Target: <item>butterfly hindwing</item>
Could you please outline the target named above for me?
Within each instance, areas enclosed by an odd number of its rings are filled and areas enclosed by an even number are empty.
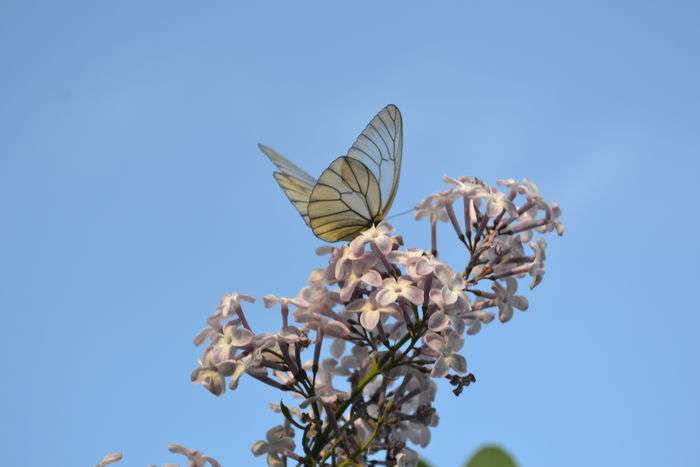
[[[315,235],[325,241],[332,242],[351,239],[374,223],[380,212],[380,191],[377,179],[365,165],[357,160],[344,157],[339,157],[321,174],[310,196],[308,207],[309,223]]]
[[[298,211],[307,225],[309,225],[308,206],[309,198],[314,186],[316,185],[316,180],[307,173],[272,149],[259,143],[260,150],[274,163],[278,170],[273,173],[273,176],[288,198]]]

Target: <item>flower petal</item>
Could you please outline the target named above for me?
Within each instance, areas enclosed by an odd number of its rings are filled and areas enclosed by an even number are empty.
[[[378,310],[375,309],[371,310],[363,311],[360,317],[360,322],[366,330],[371,331],[375,329],[379,320],[380,314]]]
[[[379,236],[372,241],[378,249],[385,255],[391,252],[393,245],[391,239],[387,236]]]
[[[411,285],[407,285],[403,291],[403,295],[410,301],[415,305],[419,305],[423,303],[424,295],[422,290],[415,286]]]
[[[527,310],[529,305],[528,300],[526,297],[522,296],[514,296],[511,300],[511,304],[516,308],[522,311],[523,311]]]
[[[382,279],[380,273],[374,269],[370,269],[361,276],[360,280],[369,285],[376,287],[380,287],[382,284]]]
[[[460,373],[465,373],[467,369],[467,364],[466,360],[462,355],[458,354],[451,354],[447,359],[449,366],[456,371]]]
[[[376,299],[377,303],[381,306],[386,306],[391,303],[395,302],[398,297],[397,293],[392,289],[383,288],[377,292]]]
[[[268,443],[264,441],[260,440],[260,441],[255,442],[251,448],[251,451],[253,455],[257,457],[261,455],[266,453],[268,449]]]
[[[423,341],[428,347],[436,352],[441,352],[445,347],[445,342],[444,338],[440,335],[434,332],[427,332],[423,337]]]
[[[499,320],[504,323],[509,321],[513,315],[513,307],[508,303],[502,303],[502,302],[498,304],[499,310]]]
[[[429,329],[436,332],[440,332],[448,327],[450,323],[445,313],[439,310],[437,312],[433,313],[430,317],[428,321],[428,325]]]
[[[431,372],[431,377],[437,378],[441,378],[447,375],[449,368],[446,362],[444,357],[440,356],[436,361]]]

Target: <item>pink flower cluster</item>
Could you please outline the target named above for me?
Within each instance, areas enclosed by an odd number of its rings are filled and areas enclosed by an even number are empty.
[[[326,266],[312,271],[305,285],[295,297],[264,296],[262,300],[266,308],[279,307],[281,326],[276,332],[255,332],[248,321],[242,305],[256,303],[255,297],[239,293],[225,294],[194,343],[207,345],[191,379],[217,396],[237,388],[243,374],[292,396],[285,402],[270,406],[284,418],[251,448],[255,456],[265,455],[269,466],[286,466],[290,460],[304,466],[345,466],[358,465],[416,466],[419,457],[409,444],[425,447],[430,441],[430,429],[440,421],[433,405],[436,394],[435,378],[446,378],[457,396],[476,380],[461,352],[466,336],[475,334],[497,316],[502,323],[511,320],[515,310],[527,310],[529,301],[518,293],[518,280],[529,277],[530,289],[542,282],[547,248],[542,234],[564,232],[559,205],[545,201],[532,181],[499,180],[500,190],[472,177],[444,178],[450,187],[423,200],[415,209],[415,218],[429,220],[431,251],[405,247],[388,223],[370,227],[344,246],[319,248],[316,253],[329,257]],[[465,268],[459,272],[438,259],[437,231],[439,223],[448,223],[468,252]],[[174,444],[170,450],[187,456],[191,466],[218,465],[213,458]],[[100,466],[118,461],[122,455],[114,453],[104,458]]]
[[[461,351],[466,335],[472,335],[494,319],[496,310],[501,323],[512,319],[514,309],[527,310],[528,300],[517,293],[519,279],[529,276],[532,289],[543,279],[546,242],[534,236],[554,231],[563,235],[559,206],[545,202],[532,181],[499,180],[502,191],[472,177],[445,178],[451,188],[426,198],[415,208],[415,219],[428,218],[431,232],[431,251],[404,248],[401,237],[393,235],[393,227],[384,223],[366,230],[345,246],[319,248],[316,253],[329,256],[327,267],[312,270],[305,287],[294,297],[264,296],[263,301],[266,308],[279,307],[282,326],[276,333],[255,333],[247,322],[241,303],[256,300],[245,294],[226,294],[194,343],[209,343],[191,378],[217,396],[237,387],[243,373],[299,399],[297,407],[280,404],[272,407],[284,416],[283,424],[270,429],[265,440],[254,443],[253,455],[267,455],[268,465],[283,466],[291,459],[303,465],[351,465],[365,463],[383,454],[383,464],[409,466],[417,464],[417,454],[406,445],[412,443],[424,447],[431,441],[429,428],[437,425],[439,419],[432,405],[436,387],[431,378],[447,378],[457,395],[475,380]],[[470,254],[462,273],[438,260],[437,227],[440,222],[449,224]],[[461,206],[462,222],[458,219],[456,207]],[[311,353],[307,359],[301,357],[307,348]],[[330,340],[330,347],[324,351],[323,343]]]

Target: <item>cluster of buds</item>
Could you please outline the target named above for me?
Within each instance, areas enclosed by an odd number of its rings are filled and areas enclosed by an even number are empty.
[[[476,334],[497,316],[502,323],[511,320],[514,310],[528,309],[528,299],[517,294],[518,280],[529,276],[532,289],[543,279],[546,244],[542,235],[553,231],[563,234],[559,207],[542,199],[531,181],[499,180],[502,191],[477,179],[444,177],[450,188],[426,198],[415,209],[415,218],[430,220],[431,251],[404,248],[403,241],[387,223],[372,227],[344,246],[318,248],[317,253],[328,257],[327,265],[312,271],[304,288],[294,297],[264,296],[265,308],[279,307],[281,328],[275,333],[256,333],[248,322],[242,304],[257,302],[254,296],[238,293],[226,294],[195,340],[196,345],[208,344],[191,378],[217,396],[237,388],[244,374],[297,399],[270,405],[283,419],[251,448],[255,456],[265,455],[269,466],[286,466],[290,461],[305,466],[353,466],[357,465],[416,466],[419,457],[409,444],[425,447],[430,441],[430,429],[440,421],[433,405],[436,395],[435,378],[446,378],[457,396],[476,379],[461,352],[466,336]],[[438,259],[437,227],[440,222],[449,223],[468,253],[464,270],[459,272]],[[178,445],[170,445],[170,451],[187,456],[189,467],[219,466],[213,458]],[[119,462],[122,454],[108,454],[98,466]],[[454,207],[461,205],[463,213],[462,225]]]

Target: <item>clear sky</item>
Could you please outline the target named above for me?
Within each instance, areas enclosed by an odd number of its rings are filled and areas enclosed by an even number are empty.
[[[465,353],[478,382],[457,399],[443,386],[438,405],[442,420],[424,454],[439,467],[458,466],[481,442],[502,442],[524,467],[653,466],[699,466],[700,454],[698,266],[697,161],[700,150],[700,7],[697,2],[605,1],[569,2],[553,1],[357,2],[262,2],[244,7],[241,2],[55,2],[3,1],[0,5],[0,346],[0,439],[3,465],[93,466],[107,451],[124,451],[126,466],[178,461],[166,449],[167,442],[178,442],[210,453],[228,466],[265,464],[250,456],[249,446],[280,419],[265,407],[279,395],[246,378],[238,391],[217,399],[188,380],[200,351],[190,343],[224,291],[293,295],[303,284],[310,269],[323,263],[312,251],[321,243],[310,233],[271,178],[272,167],[255,146],[264,141],[316,175],[347,148],[369,119],[386,103],[398,104],[405,120],[404,162],[395,213],[442,187],[441,175],[474,175],[489,181],[527,176],[539,184],[544,197],[561,203],[567,234],[551,240],[546,280],[530,295],[531,309],[504,326],[494,322],[466,343]],[[428,247],[428,229],[405,215],[394,222],[409,246]],[[256,329],[271,330],[278,318],[257,305],[247,309]],[[457,267],[463,259],[445,243],[445,258]]]

